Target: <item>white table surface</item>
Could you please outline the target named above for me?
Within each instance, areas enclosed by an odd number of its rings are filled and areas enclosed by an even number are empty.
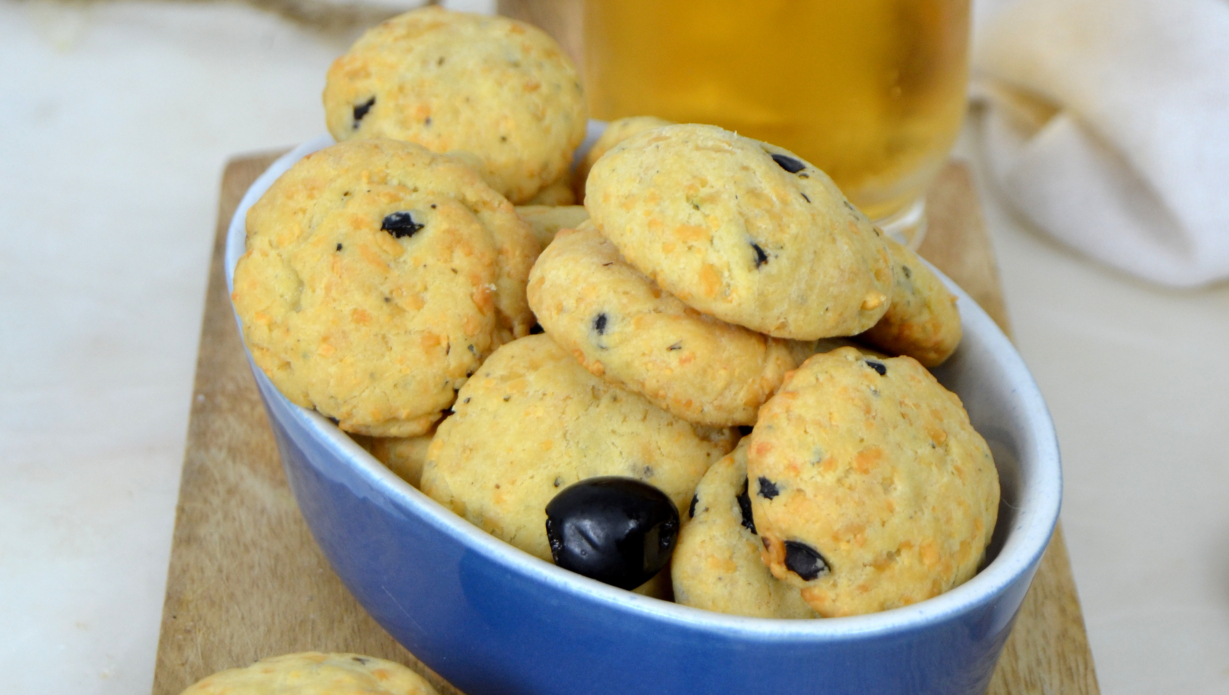
[[[288,146],[324,132],[320,100],[324,71],[350,40],[313,33],[237,4],[106,3],[90,5],[0,2],[0,434],[0,667],[9,693],[125,694],[150,692],[221,169],[232,154]],[[1051,406],[1064,454],[1066,493],[1062,517],[1102,690],[1106,693],[1229,693],[1229,360],[1229,284],[1187,293],[1156,288],[1092,264],[1039,234],[986,195],[985,206],[1018,344]],[[970,120],[956,153],[977,160],[976,118]]]

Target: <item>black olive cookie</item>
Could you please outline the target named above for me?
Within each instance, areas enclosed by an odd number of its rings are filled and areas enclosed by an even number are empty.
[[[777,394],[764,405],[750,438],[747,465],[754,522],[765,547],[762,557],[775,576],[800,588],[805,601],[823,617],[863,614],[907,605],[938,595],[966,581],[976,572],[994,528],[1000,495],[996,468],[986,443],[972,427],[958,396],[944,389],[925,368],[909,357],[875,359],[849,347],[812,357],[790,376]]]
[[[226,670],[211,675],[184,690],[182,695],[341,695],[345,694],[382,695],[436,695],[437,691],[417,673],[398,663],[363,655],[309,652],[267,658],[245,667]]]
[[[582,206],[567,205],[561,206],[527,205],[529,206],[517,206],[516,210],[523,220],[527,222],[543,248],[547,247],[561,229],[574,229],[589,219],[587,210]]]
[[[534,321],[523,292],[538,247],[536,239],[508,202],[484,184],[474,171],[413,144],[388,140],[363,140],[339,144],[305,157],[279,178],[248,212],[246,250],[235,268],[233,302],[243,325],[244,339],[257,364],[289,400],[333,418],[346,431],[375,436],[414,436],[426,433],[451,405],[460,386],[497,344],[528,333]]]
[[[935,273],[912,251],[894,240],[886,238],[893,263],[894,281],[890,296],[890,306],[879,322],[859,337],[867,343],[888,353],[913,357],[926,367],[934,367],[944,362],[957,348],[963,335],[956,296],[951,293]]]
[[[587,182],[585,204],[601,233],[612,241],[629,263],[688,305],[712,316],[777,337],[804,340],[859,334],[874,325],[887,310],[892,280],[891,260],[881,232],[846,200],[827,175],[787,151],[709,125],[664,125],[623,140],[596,162]]]
[[[652,403],[688,421],[713,426],[753,425],[759,407],[797,364],[786,342],[702,314],[665,292],[624,260],[616,248],[587,222],[578,229],[560,231],[531,270],[528,294],[530,305],[546,333],[594,375],[647,397]]]
[[[573,180],[576,200],[583,203],[587,178],[593,166],[599,158],[616,145],[631,136],[643,131],[675,123],[653,116],[633,116],[610,121],[599,137],[578,164]]]
[[[671,572],[675,601],[681,604],[722,613],[754,617],[798,619],[819,617],[802,599],[799,589],[776,578],[761,560],[762,544],[756,532],[749,495],[746,467],[746,452],[749,440],[745,437],[735,450],[711,467],[698,486],[685,519],[671,563]]]
[[[661,490],[682,510],[706,469],[734,447],[736,436],[731,430],[694,426],[658,408],[639,395],[620,390],[590,374],[546,335],[533,335],[500,347],[462,388],[451,416],[441,424],[428,452],[421,485],[423,492],[489,533],[546,561],[553,559],[546,532],[546,506],[561,490],[580,480],[603,476],[620,476],[641,480]]]
[[[568,173],[573,152],[585,136],[587,120],[585,100],[577,71],[555,41],[535,27],[502,17],[469,14],[428,7],[398,15],[367,31],[328,71],[323,98],[328,130],[337,141],[355,138],[386,137],[416,142],[436,152],[465,151],[476,155],[485,165],[483,174],[496,190],[514,202],[524,202]]]

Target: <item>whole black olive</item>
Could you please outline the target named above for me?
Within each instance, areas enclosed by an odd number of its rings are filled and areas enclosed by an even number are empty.
[[[555,565],[623,589],[632,589],[646,582],[667,564],[676,542],[680,523],[678,510],[668,496],[655,487],[631,478],[617,477],[596,477],[577,482],[560,491],[546,507],[546,529]]]

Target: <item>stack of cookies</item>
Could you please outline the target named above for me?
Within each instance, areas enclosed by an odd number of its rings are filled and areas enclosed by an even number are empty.
[[[325,414],[413,485],[487,532],[547,561],[556,556],[546,531],[546,507],[560,492],[582,481],[613,475],[651,485],[683,512],[671,568],[636,590],[710,610],[782,618],[851,615],[906,605],[941,593],[971,577],[983,557],[998,511],[998,481],[991,455],[957,399],[926,371],[952,354],[961,339],[955,299],[921,260],[882,234],[820,171],[786,150],[707,125],[674,124],[648,117],[615,122],[574,171],[568,168],[587,122],[579,79],[556,44],[537,29],[504,19],[430,9],[405,14],[372,30],[330,68],[325,95],[327,123],[338,144],[299,161],[249,212],[247,252],[236,267],[234,301],[252,357],[288,399]]]

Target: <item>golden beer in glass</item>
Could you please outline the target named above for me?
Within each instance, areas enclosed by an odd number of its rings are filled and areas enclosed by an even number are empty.
[[[942,165],[957,135],[965,112],[970,0],[578,0],[583,3],[583,66],[592,117],[604,119],[650,114],[674,121],[714,124],[791,150],[829,174],[854,203],[889,230],[909,238],[922,221],[924,190]]]

